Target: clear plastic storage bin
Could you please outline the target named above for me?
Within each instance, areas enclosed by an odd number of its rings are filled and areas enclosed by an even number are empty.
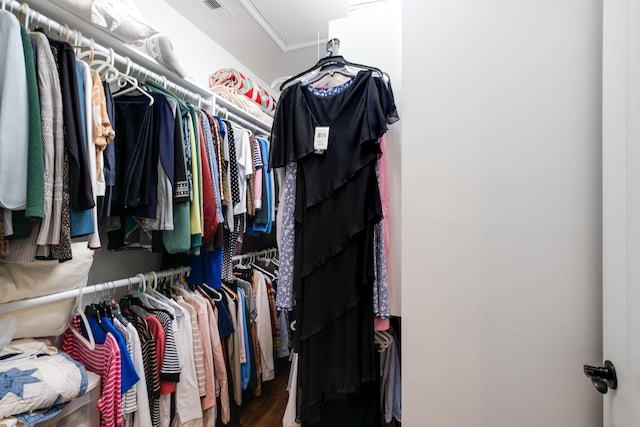
[[[100,414],[96,408],[100,395],[100,378],[97,374],[87,371],[88,377],[88,388],[86,393],[69,403],[58,415],[53,418],[36,425],[38,427],[100,427]]]

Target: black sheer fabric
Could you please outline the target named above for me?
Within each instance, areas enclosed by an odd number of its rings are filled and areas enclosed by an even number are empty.
[[[296,325],[294,345],[299,355],[298,387],[299,408],[298,416],[304,426],[373,426],[377,404],[377,381],[376,358],[373,342],[373,245],[374,225],[382,219],[382,211],[375,166],[379,153],[378,138],[383,135],[396,113],[391,89],[369,71],[362,71],[355,76],[352,84],[336,94],[328,96],[318,96],[299,83],[289,87],[281,95],[273,126],[270,167],[282,167],[293,160],[298,163],[297,169],[294,286]],[[318,154],[314,148],[314,137],[317,126],[329,126],[329,140],[327,150]]]

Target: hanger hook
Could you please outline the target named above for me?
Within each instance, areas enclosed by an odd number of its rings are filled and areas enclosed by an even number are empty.
[[[25,18],[25,23],[24,25],[26,30],[30,29],[29,28],[29,19],[31,14],[31,10],[28,4],[24,3],[25,9],[26,9]]]
[[[95,54],[95,40],[92,38],[90,38],[90,50],[89,63],[90,65],[93,61]]]
[[[63,26],[65,30],[65,43],[68,43],[70,38],[70,30],[69,25],[65,22],[63,25]]]
[[[140,278],[139,287],[139,291],[142,293],[144,293],[146,289],[146,279],[144,275],[145,274],[140,273],[135,276]],[[140,290],[141,289],[143,290]]]
[[[152,290],[157,290],[158,275],[157,274],[155,271],[151,271],[152,276],[153,274],[153,279]]]
[[[115,68],[115,52],[113,48],[109,48],[109,54],[108,52],[109,58],[109,65],[113,68]]]
[[[126,68],[125,75],[129,76],[130,74],[131,69],[132,61],[129,57],[126,57]]]

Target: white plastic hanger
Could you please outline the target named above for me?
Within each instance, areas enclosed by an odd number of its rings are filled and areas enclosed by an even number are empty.
[[[205,283],[203,283],[198,286],[201,286],[211,291],[211,292],[216,296],[211,298],[211,299],[216,302],[222,301],[222,294],[218,291],[207,284]]]
[[[120,74],[119,70],[116,69],[115,64],[115,54],[114,49],[110,48],[108,54],[100,51],[95,52],[105,58],[91,61],[90,66],[97,72],[102,76],[104,76],[107,82],[115,81]],[[82,59],[83,54],[79,55]]]
[[[128,56],[127,59],[127,67],[125,73],[121,73],[118,77],[118,87],[124,88],[128,83],[131,86],[117,92],[112,95],[115,98],[136,91],[143,95],[149,99],[149,106],[152,106],[154,103],[154,97],[145,90],[139,86],[138,80],[134,78],[130,75],[132,62]]]
[[[88,339],[83,336],[73,325],[70,326],[71,332],[86,346],[91,350],[95,350],[95,341],[87,318],[83,311],[80,308],[82,300],[83,292],[83,288],[79,286],[78,291],[78,295],[75,302],[74,307],[73,313],[80,317],[85,327],[88,337]]]
[[[150,291],[140,295],[141,300],[145,302],[153,308],[167,310],[175,316],[175,309],[165,302],[159,299],[159,295],[161,295],[157,290],[157,273],[154,271],[150,272],[153,276],[153,280]],[[143,277],[145,275],[140,275]],[[167,297],[162,296],[163,298]],[[145,281],[146,284],[146,278]]]

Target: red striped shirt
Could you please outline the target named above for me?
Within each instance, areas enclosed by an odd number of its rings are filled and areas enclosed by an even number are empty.
[[[121,397],[120,351],[115,337],[107,332],[104,344],[96,343],[94,351],[88,348],[68,329],[65,333],[63,340],[63,351],[67,353],[75,360],[83,364],[89,370],[101,376],[101,395],[98,401],[97,408],[101,415],[101,427],[123,426],[123,421]],[[70,327],[80,331],[80,319],[75,317]]]

